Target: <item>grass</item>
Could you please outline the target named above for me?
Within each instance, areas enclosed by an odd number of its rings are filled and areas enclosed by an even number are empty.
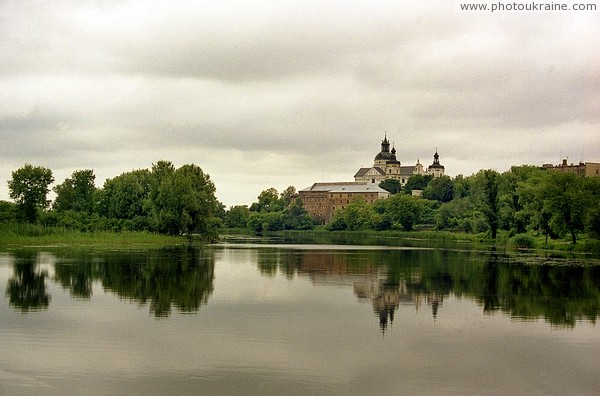
[[[184,243],[189,240],[184,237],[163,235],[154,233],[139,231],[130,231],[112,232],[108,231],[90,232],[84,232],[56,227],[46,227],[38,225],[10,223],[12,224],[0,224],[0,247],[47,246],[116,246],[127,247],[153,245],[166,245]]]
[[[400,243],[415,246],[432,243],[440,247],[454,245],[458,243],[480,248],[495,247],[505,249],[526,249],[538,254],[545,254],[551,252],[600,254],[600,241],[581,234],[577,244],[573,245],[569,240],[549,240],[546,245],[544,235],[521,234],[511,237],[505,232],[501,232],[496,240],[491,239],[488,234],[473,234],[445,231],[375,231],[371,230],[357,231],[329,231],[322,229],[304,231],[282,231],[270,232],[262,235],[288,240],[292,243],[311,243],[372,244],[395,245]],[[39,225],[12,223],[0,223],[0,248],[36,246],[95,246],[118,247],[155,246],[189,243],[189,238],[182,236],[171,236],[141,231],[127,231],[113,232],[109,231],[85,232],[56,227],[46,227]],[[256,236],[251,230],[237,229],[222,229],[220,235]]]
[[[341,243],[394,245],[401,244],[413,245],[426,244],[443,247],[454,246],[458,243],[462,246],[466,245],[470,247],[487,249],[491,247],[502,249],[527,250],[536,254],[544,255],[550,252],[573,253],[583,253],[600,254],[600,241],[583,235],[579,238],[577,244],[573,245],[568,239],[549,240],[546,245],[544,235],[524,234],[519,234],[512,236],[507,232],[500,232],[495,240],[490,237],[489,233],[472,234],[460,232],[442,231],[401,231],[397,230],[379,231],[370,230],[354,231],[330,231],[321,229],[302,231],[278,231],[263,233],[264,237],[273,237],[279,239],[286,239],[293,243]],[[220,232],[232,236],[256,235],[250,230],[235,229],[227,229]]]

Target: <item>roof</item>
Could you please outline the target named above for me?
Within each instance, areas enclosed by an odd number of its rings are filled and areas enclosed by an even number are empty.
[[[430,165],[429,164],[428,169],[430,169],[437,168],[444,169],[444,166],[438,163],[434,163]]]
[[[337,188],[341,186],[345,186],[361,184],[363,185],[366,183],[356,182],[337,182],[319,183],[317,182],[312,185],[301,190],[298,192],[325,191],[330,191]]]
[[[379,167],[372,167],[370,168],[360,168],[354,176],[355,178],[358,177],[362,177],[366,175],[367,173],[373,169],[381,175],[386,175],[386,173]]]
[[[371,168],[360,168],[354,176],[355,177],[361,177],[365,175]]]
[[[403,176],[411,176],[413,175],[415,170],[415,166],[400,166],[400,174]]]
[[[328,191],[331,193],[338,193],[342,192],[349,193],[371,193],[369,192],[381,193],[389,195],[388,191],[380,187],[375,183],[369,183],[367,184],[360,184],[345,186],[339,186],[335,189]]]
[[[353,182],[333,182],[331,183],[315,183],[311,186],[298,191],[301,192],[327,192],[338,193],[342,192],[349,193],[369,193],[373,192],[381,194],[390,194],[387,190],[381,188],[375,183]]]

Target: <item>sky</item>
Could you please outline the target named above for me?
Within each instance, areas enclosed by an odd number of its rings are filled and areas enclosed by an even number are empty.
[[[448,175],[470,175],[484,168],[505,172],[513,165],[588,161],[600,163],[600,1],[579,1],[597,6],[595,11],[460,11],[460,0],[330,1],[196,1],[96,1],[74,0],[40,1],[0,0],[0,200],[9,200],[7,183],[13,171],[28,163],[52,169],[57,185],[78,169],[94,169],[98,188],[108,179],[135,169],[147,169],[160,160],[170,160],[177,166],[194,163],[208,173],[215,184],[217,197],[226,207],[251,204],[262,191],[272,186],[281,191],[291,185],[301,189],[321,181],[351,181],[359,167],[370,167],[385,135],[393,143],[402,165],[431,164],[436,148]]]

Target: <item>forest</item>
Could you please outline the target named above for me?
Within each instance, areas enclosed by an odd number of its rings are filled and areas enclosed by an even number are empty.
[[[198,234],[214,238],[222,227],[244,229],[255,232],[321,229],[336,231],[446,231],[480,235],[493,240],[501,236],[512,238],[521,247],[532,247],[534,238],[567,240],[574,245],[581,237],[600,240],[600,177],[581,177],[571,173],[553,172],[533,166],[515,166],[503,173],[492,170],[482,170],[470,176],[432,178],[425,175],[413,175],[404,187],[396,180],[385,180],[379,185],[391,193],[389,198],[369,204],[358,197],[336,213],[327,224],[321,224],[309,216],[297,196],[295,187],[290,186],[280,193],[274,188],[266,188],[251,205],[236,205],[227,209],[215,197],[216,188],[210,177],[197,165],[187,164],[177,168],[169,161],[160,160],[148,169],[132,170],[105,181],[102,187],[96,187],[94,171],[90,169],[76,170],[71,176],[52,188],[56,199],[47,200],[54,180],[51,169],[28,164],[12,172],[12,179],[8,181],[9,193],[14,202],[0,201],[0,224],[31,224],[83,231],[146,231],[171,235]]]

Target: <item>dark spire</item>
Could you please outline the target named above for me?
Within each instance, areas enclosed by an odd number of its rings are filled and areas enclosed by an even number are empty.
[[[385,132],[385,136],[384,139],[381,144],[381,152],[389,152],[389,147],[390,145],[388,140],[387,139],[387,132]]]

